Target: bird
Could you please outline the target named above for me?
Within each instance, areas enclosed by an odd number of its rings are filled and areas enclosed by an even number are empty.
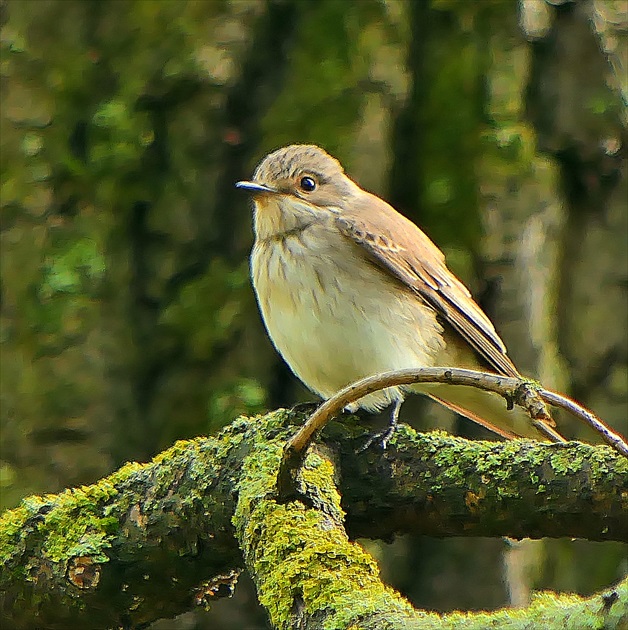
[[[251,277],[261,316],[273,345],[297,377],[312,391],[326,400],[351,383],[368,376],[398,369],[441,366],[477,369],[511,377],[521,377],[491,321],[473,299],[469,290],[447,267],[444,254],[419,227],[378,196],[363,189],[346,174],[340,162],[317,145],[295,144],[274,150],[260,161],[251,180],[237,181],[236,186],[251,193],[253,199],[255,239],[250,258]],[[374,412],[392,404],[391,426],[394,430],[401,404],[408,392],[419,392],[504,438],[531,437],[563,441],[549,417],[546,431],[540,433],[522,408],[509,409],[501,396],[473,388],[446,384],[419,384],[406,387],[392,387],[366,395],[347,409]]]

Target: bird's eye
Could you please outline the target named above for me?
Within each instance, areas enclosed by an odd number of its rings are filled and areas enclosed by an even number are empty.
[[[300,180],[299,184],[301,189],[305,192],[310,192],[314,191],[316,187],[316,183],[313,178],[308,176],[303,176]]]

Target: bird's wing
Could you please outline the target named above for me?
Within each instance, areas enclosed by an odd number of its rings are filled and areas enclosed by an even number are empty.
[[[507,355],[505,346],[490,321],[481,309],[473,300],[469,291],[446,267],[444,255],[418,227],[378,197],[366,192],[353,197],[351,207],[336,218],[337,225],[342,234],[365,250],[368,257],[414,292],[427,303],[453,327],[496,372],[509,376],[520,376],[517,370]],[[368,216],[368,224],[363,220],[361,216]]]

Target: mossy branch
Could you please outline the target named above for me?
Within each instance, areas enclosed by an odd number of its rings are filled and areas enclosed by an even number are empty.
[[[385,451],[371,449],[365,453],[355,453],[364,438],[360,436],[353,441],[335,438],[339,424],[332,424],[323,435],[339,448],[342,473],[339,486],[347,516],[346,527],[352,536],[385,538],[396,532],[440,536],[507,536],[515,538],[568,537],[596,540],[628,541],[628,460],[609,447],[593,446],[577,442],[551,444],[522,439],[502,442],[470,441],[439,432],[419,434],[405,426],[399,428]]]
[[[551,630],[580,630],[587,627],[619,628],[628,621],[628,580],[607,592],[586,599],[577,596],[546,593],[537,595],[527,608],[501,610],[493,612],[440,614],[414,609],[404,598],[381,582],[375,562],[359,545],[350,541],[343,526],[340,498],[335,485],[336,469],[326,452],[317,448],[306,457],[299,481],[305,502],[297,500],[285,502],[275,492],[277,475],[282,457],[282,444],[260,443],[245,460],[234,521],[237,537],[244,555],[246,566],[255,580],[260,601],[267,609],[273,627],[282,630],[297,628],[327,630],[357,628],[364,630],[398,629],[435,630],[483,630],[488,627],[517,629],[536,627]]]
[[[282,450],[301,418],[285,411],[235,421],[217,437],[181,442],[145,465],[130,464],[94,485],[43,497],[30,497],[0,519],[0,589],[2,622],[9,628],[86,628],[139,627],[159,618],[174,616],[211,598],[215,585],[244,563],[258,584],[260,599],[279,628],[299,614],[308,627],[319,627],[323,616],[338,627],[356,615],[380,628],[400,620],[436,624],[421,627],[451,627],[453,617],[439,618],[416,613],[409,604],[380,582],[373,561],[345,534],[343,509],[347,512],[348,536],[372,535],[385,536],[404,531],[464,535],[571,535],[603,539],[625,539],[627,534],[621,515],[628,497],[628,461],[608,448],[575,444],[549,445],[527,442],[493,443],[471,442],[438,433],[419,435],[408,429],[399,432],[384,455],[377,450],[355,455],[355,446],[362,429],[333,422],[324,434],[325,443],[308,457],[298,485],[303,499],[287,503],[276,500],[275,483]],[[548,596],[522,615],[567,609],[600,616],[602,600]],[[608,606],[609,619],[626,614],[626,594],[619,588],[617,601]],[[374,530],[368,522],[387,519],[389,526]],[[321,579],[342,569],[343,582]],[[333,482],[334,476],[342,480],[338,489]]]

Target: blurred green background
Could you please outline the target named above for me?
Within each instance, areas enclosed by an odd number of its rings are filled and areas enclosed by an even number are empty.
[[[248,254],[252,241],[249,200],[234,188],[269,150],[294,142],[316,142],[337,157],[360,185],[382,196],[422,226],[446,253],[451,268],[469,285],[498,328],[520,370],[582,401],[622,432],[628,419],[628,227],[626,127],[628,5],[625,0],[359,0],[7,0],[0,2],[2,91],[0,117],[2,222],[0,235],[1,433],[0,487],[2,507],[13,507],[24,496],[92,482],[128,460],[145,461],[177,439],[212,433],[242,413],[254,413],[312,398],[283,365],[264,333],[248,278]],[[403,537],[388,545],[364,542],[381,563],[385,578],[420,606],[440,610],[522,604],[533,587],[592,592],[622,575],[627,569],[625,546],[574,541],[529,542]],[[265,618],[246,579],[233,600],[159,624],[154,628],[266,628]],[[402,415],[420,429],[440,425],[467,435],[485,437],[467,424],[412,399]],[[560,426],[569,435],[587,437],[565,417]]]

